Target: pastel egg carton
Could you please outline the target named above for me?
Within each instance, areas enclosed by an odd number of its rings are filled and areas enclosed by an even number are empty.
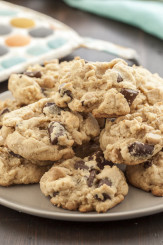
[[[21,72],[27,68],[31,64],[38,63],[42,63],[46,60],[63,57],[71,53],[75,48],[79,47],[81,40],[77,33],[70,28],[54,19],[43,14],[15,5],[1,1],[0,2],[0,81],[7,79],[11,73],[17,72]]]

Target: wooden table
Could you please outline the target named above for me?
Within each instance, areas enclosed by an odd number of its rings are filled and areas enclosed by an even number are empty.
[[[51,220],[35,217],[14,211],[0,205],[0,245],[34,245],[55,244],[60,245],[75,244],[79,245],[86,244],[103,244],[142,245],[163,245],[163,213],[137,219],[122,221],[94,223],[77,223]],[[82,36],[89,36],[111,41],[121,45],[132,47],[140,54],[141,60],[141,64],[153,72],[157,72],[163,77],[163,71],[162,67],[163,63],[163,42],[155,37],[151,36],[136,28],[111,20],[99,17],[77,10],[71,8],[67,6],[61,1],[53,0],[34,0],[23,1],[19,0],[14,0],[10,2],[26,6],[49,15],[69,25],[79,32]],[[68,59],[76,55],[79,55],[87,60],[100,61],[105,61],[110,60],[114,56],[89,50],[80,49],[74,52]],[[0,84],[0,92],[7,90],[7,82]]]

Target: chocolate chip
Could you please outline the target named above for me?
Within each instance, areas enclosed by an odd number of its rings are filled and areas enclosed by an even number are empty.
[[[105,200],[109,199],[111,200],[110,196],[108,194],[104,193],[103,192],[103,197],[104,197],[103,201],[107,201]]]
[[[122,88],[124,89],[121,89],[120,93],[123,94],[129,105],[131,105],[135,99],[139,92],[131,89]]]
[[[82,106],[84,106],[84,101],[81,101]]]
[[[90,167],[86,166],[84,161],[80,160],[78,161],[74,164],[74,168],[77,169],[84,169],[88,170],[89,168]]]
[[[93,184],[93,182],[96,175],[96,171],[97,170],[93,169],[90,171],[90,175],[87,180],[87,184],[90,188]]]
[[[45,104],[43,108],[43,112],[45,115],[50,114],[60,115],[61,113],[61,108],[56,105],[55,103],[49,102]]]
[[[41,88],[41,93],[46,96],[46,89],[45,88]]]
[[[143,165],[144,168],[147,169],[152,166],[152,162],[150,161],[146,161]]]
[[[51,144],[55,145],[56,144],[58,143],[58,139],[61,135],[62,136],[66,135],[66,131],[64,127],[58,122],[51,122],[48,127],[48,131]]]
[[[24,76],[25,75],[30,77],[41,78],[42,75],[40,71],[33,71],[29,72],[24,72]]]
[[[62,93],[65,94],[72,99],[73,99],[72,92],[69,90],[67,90]]]
[[[73,99],[73,96],[71,91],[66,89],[66,88],[63,87],[67,84],[65,83],[64,83],[59,86],[59,90],[58,90],[61,96],[64,97],[62,96],[66,95],[72,99]]]
[[[93,160],[93,156],[89,156],[88,159],[89,161]]]
[[[110,179],[106,178],[102,179],[101,179],[98,184],[98,188],[99,187],[105,184],[109,186],[112,186],[112,183]]]
[[[11,111],[7,108],[3,109],[0,113],[0,117],[1,116],[6,113],[10,112]]]
[[[9,154],[17,158],[21,159],[23,157],[18,154],[13,153],[15,152],[9,151]]]
[[[112,167],[114,164],[113,162],[103,159],[105,160],[102,162],[97,163],[97,165],[100,169],[104,169],[104,166],[108,165]]]
[[[142,144],[144,143],[139,142],[135,142],[129,146],[128,149],[131,155],[139,157],[144,156],[151,155],[153,154],[154,146],[155,145]]]
[[[104,193],[102,193],[103,197],[103,199],[101,200],[102,199],[97,196],[99,195],[95,195],[95,197],[98,201],[103,201],[103,202],[107,200],[108,199],[112,200],[111,199],[110,196],[108,194]]]
[[[53,193],[53,197],[55,197],[60,193],[57,191]]]
[[[123,79],[119,73],[118,72],[117,83],[119,83],[123,81]]]

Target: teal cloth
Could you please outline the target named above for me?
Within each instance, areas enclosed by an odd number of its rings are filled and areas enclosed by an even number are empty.
[[[161,39],[163,39],[163,1],[159,1],[135,0],[64,0],[66,3],[73,7],[77,8],[106,17],[107,17],[120,21],[127,23],[140,28],[149,33],[156,36]]]

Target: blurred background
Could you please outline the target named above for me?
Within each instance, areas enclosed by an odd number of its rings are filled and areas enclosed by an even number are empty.
[[[163,77],[162,60],[163,62],[163,41],[161,37],[163,34],[158,28],[158,23],[163,26],[163,13],[159,17],[158,7],[149,6],[150,2],[158,3],[162,5],[163,1],[136,1],[132,0],[128,1],[95,0],[67,0],[63,1],[59,0],[12,0],[7,2],[18,4],[44,13],[61,21],[68,25],[78,32],[82,36],[97,38],[112,42],[117,44],[135,49],[139,55],[141,64],[152,72],[157,72]],[[115,56],[101,52],[81,48],[74,52],[66,59],[70,59],[75,56],[80,56],[85,59],[95,61],[107,61],[115,57]],[[134,26],[136,21],[140,27],[145,24],[147,30],[152,25],[152,29],[158,29],[154,34],[150,34],[139,28]],[[144,11],[144,7],[132,5],[134,2],[138,2],[147,4]],[[126,6],[126,2],[130,2],[130,6]],[[108,7],[107,2],[111,3],[112,5]],[[153,19],[157,21],[154,23]],[[151,19],[152,23],[149,23]],[[150,29],[149,32],[153,32]],[[122,20],[123,22],[117,21]]]

